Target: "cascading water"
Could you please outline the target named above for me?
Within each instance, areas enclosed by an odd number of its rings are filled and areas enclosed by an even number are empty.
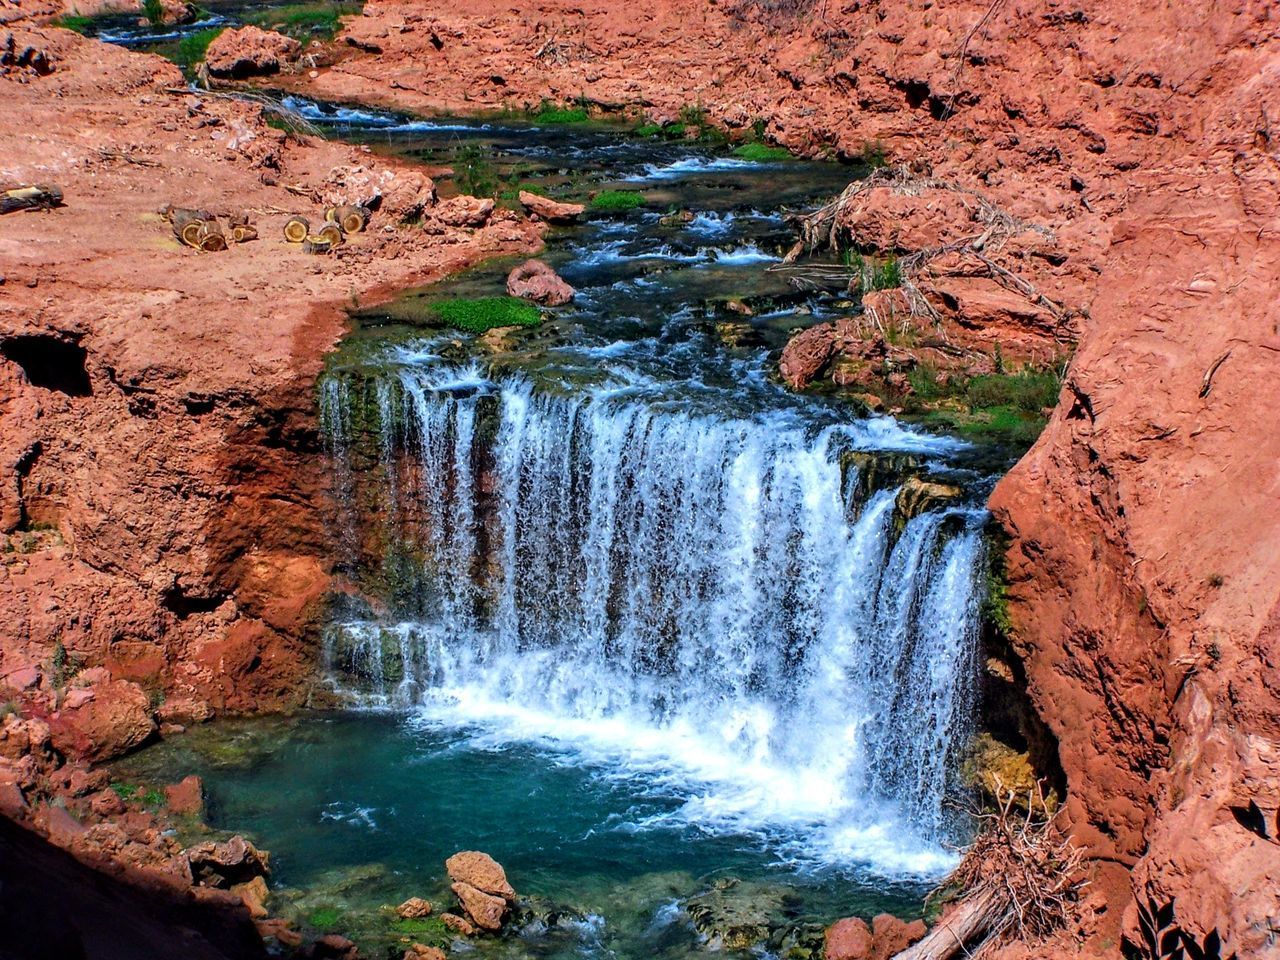
[[[981,511],[949,507],[904,519],[896,509],[896,491],[862,483],[855,450],[918,449],[929,442],[882,419],[816,427],[781,409],[746,419],[640,396],[627,385],[549,391],[518,375],[490,380],[477,369],[405,361],[366,381],[334,374],[325,382],[321,409],[348,504],[357,497],[350,460],[354,434],[364,431],[380,465],[364,474],[383,506],[380,543],[396,560],[398,608],[388,617],[351,619],[333,627],[328,649],[333,676],[365,702],[415,708],[434,722],[469,726],[494,738],[544,741],[687,783],[687,801],[674,815],[736,830],[790,831],[816,859],[872,861],[891,870],[929,871],[945,859],[937,846],[950,827],[943,803],[957,755],[970,734],[976,649],[975,578],[983,551]]]

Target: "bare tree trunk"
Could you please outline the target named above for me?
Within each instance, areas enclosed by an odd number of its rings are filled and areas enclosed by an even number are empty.
[[[984,938],[1003,917],[1004,909],[994,890],[986,889],[966,899],[941,922],[932,929],[926,937],[904,951],[897,954],[894,960],[947,960],[961,953],[967,954],[966,947]]]

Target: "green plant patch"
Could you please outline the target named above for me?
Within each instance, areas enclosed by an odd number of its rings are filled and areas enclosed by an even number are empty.
[[[163,26],[165,22],[165,12],[163,3],[159,0],[143,0],[142,9],[145,17],[152,28],[158,28]]]
[[[307,918],[307,922],[317,929],[324,931],[332,930],[342,923],[343,915],[341,910],[336,907],[326,906],[315,909]]]
[[[433,939],[447,939],[450,931],[438,917],[429,916],[421,918],[401,918],[394,921],[391,926],[395,932],[402,935],[411,936],[418,940]]]
[[[633,132],[636,137],[649,138],[657,136],[663,133],[663,127],[657,124],[650,123],[637,126]]]
[[[1014,374],[998,374],[975,376],[968,383],[965,393],[970,406],[975,409],[988,408],[1012,408],[1023,412],[1039,414],[1042,410],[1056,406],[1062,382],[1056,373],[1048,371],[1026,371]]]
[[[430,312],[441,321],[450,326],[463,331],[480,334],[499,327],[514,326],[532,327],[541,323],[541,311],[535,306],[518,298],[504,296],[474,299],[461,298],[437,302],[430,306]]]
[[[136,796],[140,789],[138,786],[121,782],[112,782],[109,787],[119,796],[121,800],[127,801],[132,799]]]
[[[562,124],[583,123],[590,120],[589,112],[584,105],[572,106],[560,106],[544,100],[533,115],[533,120],[539,124]]]
[[[735,149],[734,153],[737,157],[755,162],[776,162],[791,159],[792,155],[785,148],[773,146],[758,142],[744,143]]]
[[[94,18],[80,15],[66,14],[54,20],[51,25],[74,31],[83,35],[90,33],[93,26]]]
[[[263,11],[249,20],[256,25],[273,30],[298,39],[316,39],[329,40],[341,29],[341,17],[358,14],[361,9],[360,4],[350,3],[328,4],[324,3],[289,5]]]
[[[199,31],[182,38],[177,44],[173,56],[174,62],[182,68],[191,68],[205,59],[207,50],[211,43],[223,32],[224,28],[215,27]]]
[[[633,191],[603,191],[591,199],[589,205],[592,210],[610,212],[628,211],[644,206],[646,201],[643,194]]]

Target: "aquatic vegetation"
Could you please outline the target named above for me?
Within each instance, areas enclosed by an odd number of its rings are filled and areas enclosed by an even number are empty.
[[[460,330],[479,334],[495,328],[509,326],[537,326],[541,321],[541,311],[535,306],[518,298],[502,296],[474,299],[458,298],[436,302],[428,307],[431,313],[446,324]]]
[[[733,151],[736,157],[757,162],[775,162],[792,159],[791,153],[783,147],[771,146],[761,142],[751,142],[740,145]]]
[[[315,909],[307,917],[307,922],[312,926],[323,931],[329,931],[335,929],[342,923],[343,913],[339,908],[332,906],[326,906]]]
[[[633,191],[606,190],[598,194],[589,201],[589,205],[592,210],[607,212],[629,211],[645,205],[645,198],[643,194]]]

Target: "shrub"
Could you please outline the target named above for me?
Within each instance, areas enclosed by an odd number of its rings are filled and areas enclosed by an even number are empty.
[[[157,28],[164,25],[164,9],[162,0],[143,0],[143,14],[153,28]]]
[[[652,123],[648,123],[637,126],[633,132],[635,136],[646,138],[654,137],[662,133],[663,129],[661,125]]]
[[[865,164],[875,169],[887,165],[887,152],[882,140],[865,141],[858,158]]]
[[[598,211],[613,212],[633,210],[644,205],[645,201],[643,194],[633,191],[603,191],[590,200],[590,208]]]
[[[757,162],[774,162],[791,159],[791,153],[783,147],[771,146],[758,142],[752,142],[741,145],[734,150],[735,155],[740,158]]]
[[[541,313],[536,306],[514,297],[503,296],[477,299],[460,298],[441,301],[431,305],[429,309],[433,315],[446,324],[463,331],[479,334],[495,328],[509,326],[537,326],[541,321]]]

